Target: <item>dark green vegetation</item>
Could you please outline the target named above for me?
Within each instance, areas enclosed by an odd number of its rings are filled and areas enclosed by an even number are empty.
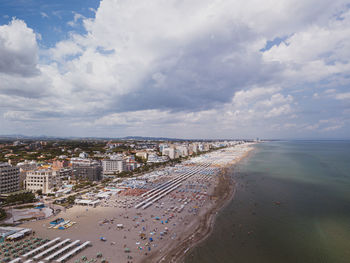
[[[29,192],[22,192],[20,193],[12,194],[7,197],[5,201],[5,204],[8,205],[22,204],[35,202],[36,200],[35,196],[33,193]]]
[[[10,143],[4,146],[0,150],[0,161],[5,162],[11,160],[13,164],[15,164],[24,160],[40,160],[44,161],[52,159],[60,155],[78,156],[80,152],[85,152],[92,156],[96,151],[102,152],[106,152],[104,148],[107,142],[103,141],[72,141],[68,140],[66,141],[46,141],[42,142],[36,141],[24,141],[22,145],[14,146]]]

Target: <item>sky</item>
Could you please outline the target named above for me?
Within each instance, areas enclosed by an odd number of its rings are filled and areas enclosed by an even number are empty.
[[[51,136],[108,137],[143,136],[189,138],[226,138],[315,139],[350,139],[350,2],[339,0],[306,0],[302,1],[282,0],[190,0],[149,0],[145,1],[133,0],[0,0],[0,134],[46,135]]]

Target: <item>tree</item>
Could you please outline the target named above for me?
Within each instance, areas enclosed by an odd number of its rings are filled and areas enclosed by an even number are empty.
[[[6,199],[6,203],[10,204],[15,203],[31,203],[35,201],[35,195],[31,192],[22,192],[24,193],[20,193],[9,195]]]
[[[67,202],[70,204],[74,204],[76,197],[75,195],[72,195],[67,198]]]

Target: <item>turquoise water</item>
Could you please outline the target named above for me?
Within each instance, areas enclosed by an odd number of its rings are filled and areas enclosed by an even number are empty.
[[[189,254],[186,259],[186,263],[204,263],[209,262],[268,263],[304,263],[323,262],[350,263],[350,141],[294,141],[292,142],[270,142],[257,145],[253,153],[238,166],[234,175],[237,185],[237,191],[234,200],[220,212],[217,218],[212,235]]]

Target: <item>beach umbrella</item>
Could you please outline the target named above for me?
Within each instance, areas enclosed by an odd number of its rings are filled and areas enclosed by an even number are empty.
[[[102,253],[100,252],[98,252],[97,255],[98,259],[100,257],[102,257]]]
[[[75,263],[80,263],[80,260],[78,259],[73,262]]]

